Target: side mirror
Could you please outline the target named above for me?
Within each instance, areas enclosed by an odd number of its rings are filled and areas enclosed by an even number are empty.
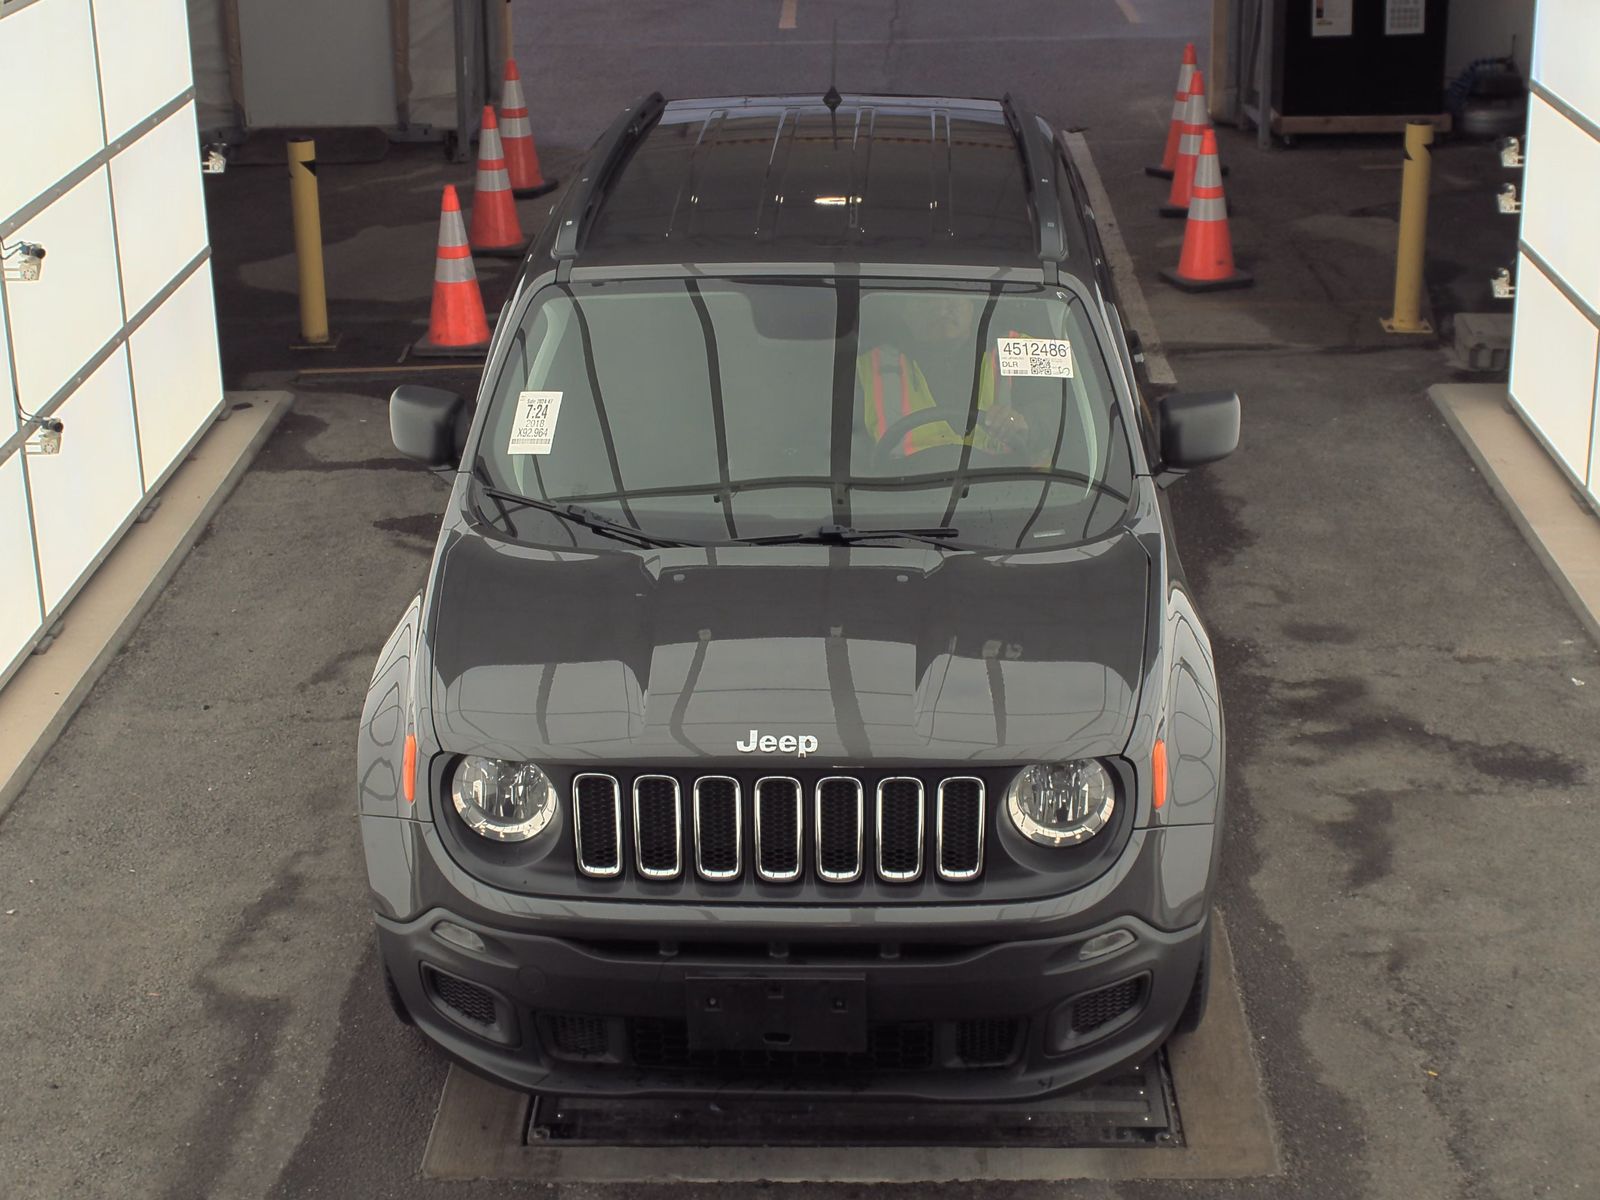
[[[459,463],[470,418],[470,410],[461,395],[441,389],[418,385],[401,385],[392,393],[389,404],[390,431],[394,445],[403,454],[432,466],[454,466]]]
[[[1177,393],[1166,397],[1158,403],[1159,434],[1163,471],[1185,471],[1224,458],[1237,447],[1240,433],[1241,410],[1238,395],[1231,391]]]

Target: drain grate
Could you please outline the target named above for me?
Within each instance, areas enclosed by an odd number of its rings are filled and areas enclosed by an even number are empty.
[[[879,1104],[847,1101],[741,1100],[737,1105],[714,1101],[618,1100],[584,1097],[537,1097],[529,1109],[528,1143],[545,1146],[756,1146],[771,1147],[955,1145],[959,1146],[1076,1148],[1184,1145],[1165,1050],[1113,1078],[1069,1094],[1024,1104],[926,1103]]]

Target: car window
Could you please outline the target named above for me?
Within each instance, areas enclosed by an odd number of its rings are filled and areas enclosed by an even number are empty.
[[[833,521],[861,528],[955,525],[963,543],[1016,550],[1083,540],[1105,533],[1125,509],[1133,470],[1105,357],[1083,304],[1067,292],[1033,285],[938,285],[827,279],[731,280],[701,279],[553,285],[533,301],[499,367],[478,449],[478,474],[503,489],[542,500],[574,503],[659,536],[716,541],[775,536]],[[528,439],[519,418],[538,397],[559,397],[546,443]]]

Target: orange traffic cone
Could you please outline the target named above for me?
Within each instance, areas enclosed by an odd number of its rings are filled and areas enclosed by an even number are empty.
[[[1214,130],[1208,128],[1202,134],[1200,151],[1195,168],[1180,261],[1176,271],[1162,270],[1162,277],[1182,290],[1196,292],[1248,286],[1254,282],[1252,275],[1235,268]]]
[[[414,355],[426,357],[475,357],[486,351],[490,334],[481,293],[473,265],[456,190],[453,185],[446,185],[443,192],[429,328],[426,336],[411,348]]]
[[[474,253],[507,257],[521,257],[528,242],[522,233],[511,191],[509,176],[493,107],[485,104],[483,111],[478,163],[470,226],[470,244]]]
[[[530,197],[545,194],[557,186],[558,180],[546,180],[542,174],[526,105],[520,83],[520,76],[515,60],[508,58],[505,64],[500,114],[501,134],[511,187],[515,197]]]
[[[1164,217],[1182,217],[1187,213],[1194,172],[1203,132],[1211,126],[1205,98],[1203,71],[1196,69],[1193,74],[1184,118],[1181,127],[1177,154],[1168,201],[1159,211]]]
[[[1176,165],[1181,128],[1187,111],[1187,100],[1192,78],[1197,68],[1197,59],[1194,43],[1187,43],[1184,49],[1177,86],[1175,91],[1167,138],[1161,164],[1157,166],[1144,168],[1147,175],[1171,180]]]

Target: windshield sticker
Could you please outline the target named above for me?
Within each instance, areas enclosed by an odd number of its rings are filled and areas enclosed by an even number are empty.
[[[997,342],[999,373],[1004,376],[1071,378],[1074,374],[1070,339],[1054,339],[999,338]]]
[[[558,391],[524,391],[519,393],[517,412],[513,421],[507,450],[511,454],[545,455],[550,453],[558,417],[562,394]]]

